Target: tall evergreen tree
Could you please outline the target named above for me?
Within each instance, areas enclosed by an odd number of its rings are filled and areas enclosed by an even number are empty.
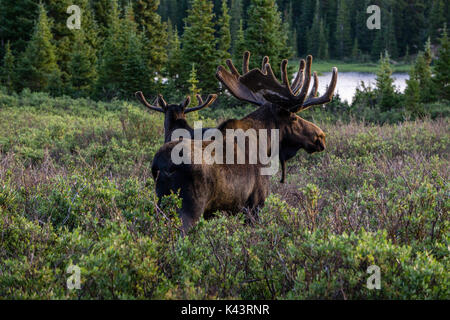
[[[230,31],[232,38],[232,51],[234,52],[236,40],[237,40],[237,36],[240,26],[241,21],[243,18],[243,7],[242,0],[231,0],[231,7],[230,12],[231,16],[230,25]]]
[[[53,38],[50,27],[46,11],[43,5],[39,5],[39,15],[35,26],[33,35],[20,59],[18,71],[20,78],[20,86],[29,88],[33,91],[47,91],[54,90],[59,86],[60,72],[57,62],[56,53],[56,49],[52,42]]]
[[[6,43],[8,40],[14,53],[20,53],[25,50],[27,42],[30,40],[33,33],[33,29],[38,11],[37,1],[33,0],[0,0],[0,43]]]
[[[231,48],[231,44],[230,21],[231,18],[229,14],[229,8],[228,10],[227,0],[222,0],[222,10],[221,15],[218,22],[219,28],[219,40],[218,47],[220,58],[220,63],[223,63],[227,58],[228,60],[231,56],[230,52]]]
[[[428,22],[429,28],[428,33],[431,38],[432,42],[435,43],[439,37],[439,29],[442,28],[442,27],[445,22],[445,10],[444,1],[442,0],[433,0],[430,13],[428,20],[429,20],[429,24]]]
[[[391,109],[396,107],[398,103],[393,82],[392,75],[392,69],[390,65],[390,58],[388,53],[386,51],[385,55],[381,54],[380,64],[380,68],[377,73],[376,84],[376,88],[378,104],[380,107],[381,111],[387,111]]]
[[[342,59],[350,54],[352,46],[351,30],[350,19],[349,13],[348,0],[339,0],[337,20],[336,25],[337,23],[336,35],[337,47],[336,53],[338,58]]]
[[[248,50],[252,53],[253,57],[251,60],[251,67],[259,67],[264,56],[269,55],[274,71],[279,73],[279,69],[282,59],[288,59],[292,57],[293,51],[287,44],[287,36],[285,28],[281,20],[281,15],[274,0],[252,0],[248,10],[248,26],[245,37]]]
[[[243,54],[247,49],[247,45],[245,39],[245,33],[243,27],[243,21],[241,20],[240,22],[240,26],[237,34],[236,39],[235,45],[233,53],[233,60],[235,61],[239,61],[243,58]]]
[[[184,63],[180,77],[186,81],[192,66],[188,63],[195,63],[198,69],[198,79],[200,82],[200,87],[205,91],[216,91],[218,86],[218,82],[215,77],[215,72],[217,67],[218,55],[216,50],[215,25],[213,21],[214,17],[213,6],[211,2],[207,0],[191,0],[188,15],[185,20],[185,26],[182,38],[182,55]]]
[[[321,25],[319,0],[316,0],[316,4],[314,13],[314,17],[313,22],[311,27],[307,33],[307,47],[308,53],[314,56],[314,57],[318,57],[320,49],[319,48],[321,44],[320,41],[324,39],[321,39],[320,30]]]
[[[450,44],[449,40],[446,26],[444,26],[443,34],[440,40],[441,45],[439,51],[439,56],[435,63],[434,74],[433,81],[440,99],[445,99],[450,101]]]
[[[169,78],[169,85],[171,88],[172,94],[174,93],[173,90],[178,91],[183,87],[179,75],[182,71],[184,66],[183,65],[182,55],[181,48],[181,44],[176,26],[175,27],[171,40],[169,44],[168,59],[167,70]]]
[[[86,38],[84,30],[75,30],[75,38],[72,49],[68,66],[70,83],[70,92],[73,96],[78,97],[89,96],[93,91],[96,79],[97,79],[97,58],[95,50],[91,47]]]
[[[134,92],[138,90],[147,91],[154,88],[155,82],[148,68],[146,61],[146,54],[144,51],[145,40],[142,32],[137,32],[137,25],[134,19],[134,13],[131,5],[127,7],[124,17],[120,19],[120,13],[117,0],[111,0],[112,9],[108,18],[110,22],[108,30],[108,36],[104,43],[101,55],[101,60],[99,66],[99,76],[97,84],[97,94],[104,98],[121,97],[130,98]]]
[[[148,53],[148,67],[154,72],[160,72],[167,61],[167,54],[166,50],[168,42],[167,26],[166,23],[161,22],[161,18],[157,12],[160,2],[159,0],[137,0],[134,4],[134,10],[135,20],[139,27],[139,30],[143,30],[147,39],[146,46],[146,50]]]
[[[6,51],[3,60],[3,65],[1,71],[2,71],[0,75],[1,77],[0,79],[2,84],[5,86],[8,91],[8,93],[12,93],[14,91],[15,79],[16,78],[15,61],[10,45],[10,43],[8,40],[6,47]]]

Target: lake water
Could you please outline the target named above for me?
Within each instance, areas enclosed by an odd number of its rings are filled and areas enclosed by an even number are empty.
[[[348,72],[340,72],[338,75],[338,79],[336,91],[340,95],[342,100],[346,100],[349,102],[351,102],[358,86],[360,86],[362,80],[366,86],[370,86],[374,89],[376,82],[376,74],[370,73]],[[406,88],[406,80],[410,79],[408,73],[395,73],[391,76],[394,80],[394,84],[399,91],[403,92]],[[319,78],[319,93],[323,94],[331,80],[331,72],[323,73]]]

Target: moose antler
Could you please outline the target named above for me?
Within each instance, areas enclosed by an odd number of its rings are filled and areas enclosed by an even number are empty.
[[[150,109],[156,111],[164,113],[167,111],[168,104],[160,93],[153,104],[148,103],[145,97],[141,91],[135,93],[136,98],[145,106]],[[198,107],[193,107],[188,109],[184,111],[185,114],[203,109],[211,105],[217,98],[217,94],[212,94],[208,96],[206,103],[204,102],[201,96],[197,94],[197,99],[199,103]],[[184,100],[183,104],[183,109],[187,108],[191,101],[191,99],[189,96]],[[155,106],[157,104],[162,107]]]
[[[210,94],[207,99],[205,103],[202,98],[198,93],[196,96],[199,104],[197,107],[193,107],[186,110],[185,109],[185,113],[188,113],[200,110],[205,108],[209,106],[216,100],[218,96],[215,94]],[[188,103],[187,105],[189,105]]]
[[[161,107],[156,106],[149,103],[147,101],[145,97],[141,91],[139,91],[135,93],[136,98],[145,106],[150,109],[158,112],[165,113],[165,111],[168,105],[166,101],[164,99],[162,95],[158,95],[158,96],[155,100],[154,104],[159,104]]]
[[[309,97],[308,95],[311,79],[311,74],[312,56],[308,56],[306,61],[301,59],[299,66],[299,70],[296,77],[291,85],[288,78],[287,67],[288,61],[284,59],[281,65],[282,84],[277,80],[269,63],[268,57],[264,57],[262,69],[254,69],[249,71],[249,64],[250,52],[244,52],[243,71],[241,76],[229,58],[226,62],[231,72],[227,71],[223,66],[219,66],[216,76],[235,97],[241,100],[249,102],[260,106],[268,102],[278,105],[292,112],[298,112],[314,105],[318,105],[330,102],[334,94],[337,81],[337,68],[333,68],[333,73],[331,81],[326,93],[320,97],[316,97],[318,88],[318,78],[316,73],[314,73],[314,84]]]

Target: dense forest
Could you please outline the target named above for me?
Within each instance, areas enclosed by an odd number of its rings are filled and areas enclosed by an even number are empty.
[[[246,49],[253,53],[252,65],[257,66],[264,55],[269,55],[273,66],[278,66],[281,60],[311,54],[318,60],[338,59],[344,61],[378,61],[381,53],[388,51],[392,62],[398,59],[408,61],[423,49],[428,38],[432,49],[439,45],[444,24],[450,22],[450,3],[440,0],[390,1],[328,0],[231,0],[184,0],[180,1],[168,0],[96,0],[22,0],[14,1],[0,0],[0,49],[2,85],[15,92],[28,88],[33,91],[47,91],[54,95],[68,94],[75,97],[92,97],[98,99],[131,98],[134,91],[141,90],[153,93],[166,92],[175,98],[187,94],[206,93],[219,90],[214,74],[217,66],[232,56],[238,62]],[[381,9],[381,29],[369,30],[365,23],[370,15],[366,11],[369,4],[378,4]],[[69,29],[66,23],[70,15],[66,10],[73,3],[81,8],[81,29]]]

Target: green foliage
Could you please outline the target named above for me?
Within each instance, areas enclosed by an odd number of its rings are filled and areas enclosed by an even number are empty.
[[[145,37],[146,41],[145,46],[145,50],[147,53],[146,59],[148,64],[148,68],[153,72],[160,72],[166,63],[167,61],[167,55],[166,48],[168,43],[167,24],[161,22],[161,18],[157,12],[160,1],[158,0],[139,0],[134,2],[134,6],[135,20],[139,27],[139,30],[144,30]]]
[[[231,41],[230,22],[231,18],[229,14],[229,9],[227,4],[227,0],[222,0],[222,10],[221,15],[218,22],[219,28],[219,40],[218,47],[220,58],[220,63],[224,63],[226,59],[231,58],[230,52],[231,46]]]
[[[104,43],[99,68],[99,76],[97,84],[97,95],[106,98],[120,97],[129,98],[138,90],[146,91],[156,86],[154,79],[151,78],[151,74],[146,60],[147,52],[144,47],[145,41],[142,33],[137,30],[137,25],[134,19],[134,14],[133,9],[130,5],[126,9],[125,16],[121,19],[118,6],[117,1],[113,1],[110,22],[110,26],[108,30],[108,36]]]
[[[246,30],[245,39],[247,49],[252,53],[252,57],[250,65],[251,68],[259,67],[264,56],[269,56],[271,60],[271,64],[274,68],[274,71],[279,74],[278,66],[280,66],[282,60],[291,58],[293,53],[291,48],[287,46],[287,34],[281,19],[281,15],[276,4],[275,0],[252,0],[248,10],[248,25]]]
[[[75,31],[75,38],[69,60],[68,67],[70,78],[70,93],[76,97],[85,97],[91,95],[93,92],[97,78],[97,58],[95,50],[90,46],[84,33],[83,29],[81,30]]]
[[[11,50],[10,43],[9,41],[6,46],[6,51],[3,59],[3,63],[1,72],[0,77],[1,83],[5,86],[9,93],[12,93],[14,90],[16,78],[15,62],[15,58]]]
[[[352,43],[350,31],[350,19],[348,5],[348,0],[338,0],[338,14],[336,22],[336,33],[337,51],[338,57],[342,59],[350,54],[351,50]]]
[[[439,51],[439,58],[436,62],[436,65],[434,71],[434,79],[433,77],[435,87],[438,94],[441,99],[445,99],[450,101],[450,42],[448,38],[447,29],[445,25],[444,27],[443,34],[441,40],[441,47]]]
[[[393,83],[392,74],[392,70],[390,64],[390,56],[386,51],[385,56],[381,55],[380,62],[380,68],[377,74],[376,82],[377,96],[378,103],[380,107],[381,111],[386,111],[394,109],[398,106],[398,96],[395,90]]]
[[[216,91],[218,87],[218,83],[215,77],[215,72],[217,67],[218,55],[216,49],[217,41],[214,35],[215,31],[215,23],[212,21],[215,15],[213,12],[213,5],[210,1],[204,0],[191,0],[188,15],[185,19],[185,23],[184,32],[182,38],[182,60],[189,63],[183,63],[183,69],[178,76],[186,82],[191,67],[190,63],[194,63],[198,69],[198,76],[201,86],[204,91],[212,92]]]
[[[301,153],[288,163],[288,184],[280,185],[276,176],[272,180],[272,192],[255,222],[243,213],[233,217],[219,211],[213,219],[200,221],[186,237],[182,237],[176,212],[182,202],[175,193],[157,202],[150,167],[152,158],[163,141],[163,125],[161,117],[122,101],[107,103],[85,99],[51,98],[47,94],[25,91],[18,95],[8,95],[0,91],[0,241],[0,296],[6,299],[374,299],[447,299],[450,291],[448,238],[449,230],[448,170],[449,118],[404,122],[400,125],[376,125],[365,123],[318,123],[327,135],[327,151],[317,155]],[[381,290],[369,290],[366,285],[368,277],[367,268],[375,264],[381,269]],[[66,284],[70,264],[81,268],[81,290],[68,290]],[[341,112],[338,99],[329,108]],[[312,116],[321,112],[317,107]]]
[[[57,64],[56,49],[52,43],[53,37],[47,15],[46,11],[43,5],[39,5],[39,16],[36,23],[33,35],[20,59],[18,69],[20,80],[20,88],[29,88],[33,91],[57,91],[60,84],[60,71]]]

